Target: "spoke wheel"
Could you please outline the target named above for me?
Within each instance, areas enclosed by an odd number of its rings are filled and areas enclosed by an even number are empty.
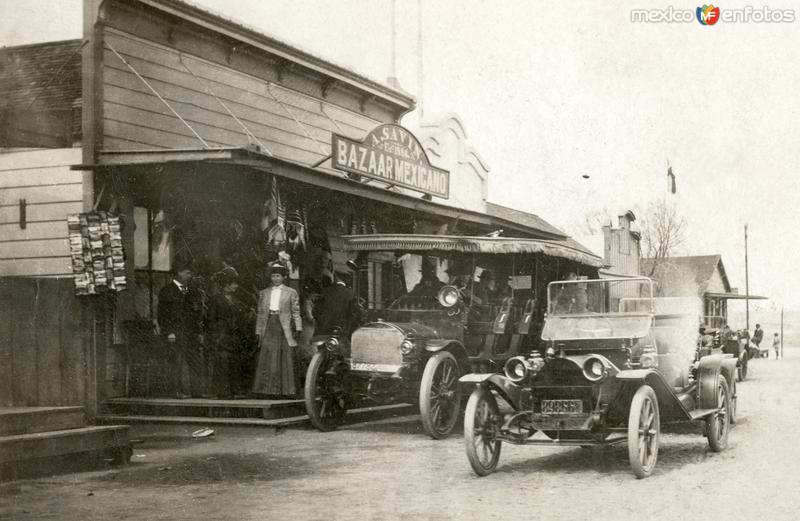
[[[737,384],[735,379],[732,379],[732,389],[729,401],[730,405],[729,410],[729,424],[736,424],[736,419],[737,399],[738,401],[737,392]]]
[[[458,381],[460,374],[459,366],[454,356],[446,351],[440,351],[427,360],[420,386],[419,402],[421,418],[425,432],[435,439],[442,439],[447,437],[452,431],[458,418],[460,408],[461,398]]]
[[[660,423],[659,408],[655,393],[649,385],[641,385],[636,392],[631,403],[628,422],[628,451],[630,464],[633,472],[639,480],[651,475],[656,465],[659,445]]]
[[[727,443],[730,423],[730,392],[726,380],[722,377],[718,377],[716,400],[717,411],[706,418],[707,436],[710,448],[714,452],[721,452],[727,447]]]
[[[304,391],[305,407],[312,425],[319,430],[325,432],[334,430],[341,424],[346,410],[345,397],[342,387],[341,377],[328,372],[335,360],[325,352],[319,351],[312,358],[307,371]]]
[[[497,439],[501,419],[498,407],[495,399],[491,392],[480,387],[474,390],[467,403],[464,422],[464,437],[467,457],[474,472],[479,476],[486,476],[494,471],[499,460],[501,449],[501,441]]]

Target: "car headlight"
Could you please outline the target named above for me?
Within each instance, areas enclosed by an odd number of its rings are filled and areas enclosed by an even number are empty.
[[[331,352],[335,351],[338,347],[339,347],[340,343],[338,339],[334,337],[327,339],[324,344],[326,349]]]
[[[600,382],[608,376],[608,372],[607,367],[603,360],[597,357],[589,357],[584,361],[583,370],[584,377],[588,380],[594,383]]]
[[[454,306],[458,304],[460,300],[460,293],[458,289],[454,286],[443,286],[439,291],[437,298],[438,302],[444,307],[449,308]]]
[[[653,368],[658,367],[658,358],[656,353],[651,351],[646,351],[641,354],[640,360],[640,364],[642,368]]]
[[[411,340],[406,339],[401,342],[400,346],[400,350],[403,355],[408,355],[413,352],[414,348],[414,344]]]
[[[521,356],[519,357],[515,357],[508,359],[504,367],[504,372],[507,378],[515,383],[521,381],[527,377],[531,369],[531,367],[528,360]]]

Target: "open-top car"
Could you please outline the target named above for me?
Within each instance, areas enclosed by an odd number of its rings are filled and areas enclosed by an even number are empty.
[[[721,451],[726,447],[730,422],[735,410],[735,386],[736,358],[725,354],[698,355],[698,313],[686,303],[653,298],[653,282],[644,277],[636,278],[553,282],[548,285],[548,311],[541,337],[543,341],[541,349],[507,360],[503,374],[472,374],[463,376],[461,381],[475,386],[466,407],[464,425],[467,457],[474,471],[481,476],[491,473],[497,467],[502,443],[592,446],[627,442],[630,465],[637,478],[649,477],[656,465],[662,422],[697,420],[705,422],[705,432],[712,451]],[[498,398],[508,403],[511,412],[501,413]]]
[[[362,403],[418,403],[424,431],[435,439],[447,437],[454,427],[462,410],[459,377],[473,371],[499,371],[510,357],[531,351],[537,344],[544,314],[544,307],[536,302],[537,288],[543,293],[547,282],[558,275],[555,265],[576,271],[596,273],[602,260],[580,250],[551,241],[520,238],[419,235],[366,235],[344,237],[345,248],[356,256],[362,269],[361,283],[367,286],[370,319],[349,337],[335,336],[321,340],[307,372],[305,391],[306,408],[313,425],[321,430],[331,430],[339,425],[346,410]],[[388,305],[383,304],[377,293],[393,297]]]

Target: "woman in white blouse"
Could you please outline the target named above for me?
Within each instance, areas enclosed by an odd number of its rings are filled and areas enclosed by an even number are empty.
[[[269,268],[271,287],[260,291],[259,296],[256,329],[260,348],[254,380],[253,392],[259,394],[285,396],[293,396],[297,394],[297,385],[295,373],[295,362],[297,342],[292,329],[293,322],[297,332],[302,332],[302,321],[300,313],[299,298],[297,292],[283,283],[288,274],[286,267],[278,263],[273,263]]]

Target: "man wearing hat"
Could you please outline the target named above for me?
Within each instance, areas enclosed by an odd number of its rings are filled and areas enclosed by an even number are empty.
[[[421,274],[421,279],[413,288],[409,295],[416,297],[435,297],[438,293],[439,289],[444,286],[444,283],[440,281],[436,274],[436,267],[433,260],[425,257],[422,262],[420,270]]]
[[[202,354],[197,346],[193,345],[192,339],[196,332],[193,326],[193,311],[189,297],[189,283],[192,277],[191,267],[187,264],[174,264],[173,279],[159,291],[157,317],[158,328],[165,342],[167,362],[169,366],[168,383],[171,393],[180,398],[186,397],[191,393],[200,396],[202,384]],[[189,367],[189,382],[185,382],[183,376],[184,362]]]
[[[297,379],[295,373],[295,361],[297,344],[292,328],[293,324],[297,333],[303,331],[298,292],[284,284],[289,272],[286,267],[277,262],[270,265],[269,271],[271,286],[259,292],[258,307],[255,332],[259,339],[259,352],[253,387],[253,392],[257,394],[292,396],[297,395]]]

